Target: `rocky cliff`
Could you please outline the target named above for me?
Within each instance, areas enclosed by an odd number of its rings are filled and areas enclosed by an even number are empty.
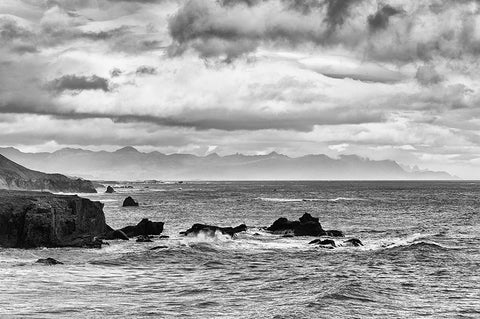
[[[0,155],[0,189],[25,190],[48,190],[56,192],[89,193],[95,193],[96,191],[94,185],[90,181],[79,179],[72,179],[60,174],[48,174],[28,169]]]
[[[43,192],[33,192],[0,190],[0,247],[32,248],[37,247],[94,247],[99,245],[95,238],[103,235],[108,228],[106,224],[103,209],[103,203],[95,202],[73,195],[59,195]]]

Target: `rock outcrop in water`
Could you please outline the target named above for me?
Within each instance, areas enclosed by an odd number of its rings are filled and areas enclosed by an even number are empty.
[[[163,222],[153,222],[146,218],[143,218],[137,225],[133,226],[127,226],[119,230],[131,238],[132,237],[142,236],[155,235],[159,235],[163,232],[164,224]],[[105,238],[108,239],[110,238]]]
[[[105,193],[114,193],[115,191],[113,187],[109,185],[110,186],[107,186]]]
[[[125,207],[135,207],[139,206],[138,202],[135,201],[132,197],[128,196],[123,202],[122,206]]]
[[[242,232],[247,230],[247,226],[244,224],[234,227],[221,227],[209,225],[201,224],[194,224],[191,228],[184,232],[182,233],[187,236],[191,234],[196,235],[200,233],[204,233],[209,236],[214,236],[217,231],[223,234],[226,234],[231,236],[232,237],[237,233]]]
[[[286,218],[280,218],[275,221],[271,226],[267,228],[267,231],[278,234],[292,234],[296,236],[325,236],[326,234],[321,225],[318,218],[313,218],[310,214],[306,213],[296,221],[290,221]]]
[[[108,227],[105,222],[105,218],[103,210],[103,203],[95,202],[73,195],[57,195],[45,192],[33,192],[0,190],[0,247],[23,248],[46,247],[101,247],[101,242],[98,238],[102,236]]]
[[[318,218],[312,217],[309,213],[305,213],[298,221],[291,221],[283,217],[278,219],[270,226],[266,230],[275,234],[280,234],[286,236],[321,236],[340,237],[344,236],[342,232],[337,230],[323,230]]]
[[[88,193],[96,193],[96,190],[92,182],[86,180],[69,178],[60,174],[48,174],[28,169],[0,155],[0,189],[21,190],[47,190],[55,192]]]
[[[56,260],[56,259],[48,257],[48,258],[43,259],[39,259],[35,262],[38,263],[51,266],[52,265],[64,264],[65,263]]]

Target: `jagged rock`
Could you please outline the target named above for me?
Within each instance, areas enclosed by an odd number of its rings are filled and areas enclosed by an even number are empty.
[[[135,201],[132,197],[128,196],[123,202],[122,206],[125,207],[134,207],[139,206],[138,202]]]
[[[113,187],[109,185],[110,186],[107,186],[105,193],[114,193],[115,191]]]
[[[98,247],[99,242],[96,238],[101,237],[108,228],[106,224],[102,203],[96,202],[73,195],[56,195],[44,192],[8,191],[0,189],[0,247],[28,248],[39,247]]]
[[[310,244],[327,245],[329,245],[333,247],[336,247],[336,244],[334,240],[328,239],[323,240],[319,239],[315,239],[308,243]]]
[[[344,245],[351,246],[355,247],[364,246],[362,242],[359,239],[355,238],[351,238],[351,239],[344,241]]]
[[[273,233],[282,234],[292,234],[296,236],[323,236],[327,234],[322,228],[318,218],[313,218],[310,214],[306,213],[297,221],[290,221],[286,218],[280,218],[275,221],[267,230]]]
[[[65,263],[56,260],[52,258],[48,257],[48,258],[43,259],[39,259],[35,262],[37,263],[40,263],[46,265],[52,265],[63,264]]]
[[[326,230],[326,236],[335,237],[345,237],[342,231],[336,230]]]
[[[140,235],[142,236],[138,236],[136,240],[136,242],[152,242],[151,238],[149,237],[151,236],[145,235]]]
[[[148,219],[144,218],[137,225],[133,226],[127,226],[119,230],[124,233],[129,237],[134,237],[142,235],[159,235],[161,234],[163,230],[164,224],[163,222],[153,222]]]
[[[217,231],[221,232],[223,234],[227,234],[233,237],[236,233],[246,231],[248,227],[244,224],[242,224],[236,227],[221,227],[209,225],[201,224],[194,224],[191,228],[184,232],[182,233],[187,236],[191,234],[192,234],[196,235],[200,233],[204,233],[210,236],[214,236]]]
[[[0,189],[21,190],[47,190],[57,192],[84,193],[96,193],[96,190],[91,181],[80,179],[73,179],[60,174],[48,174],[28,169],[12,161],[1,155],[0,156]]]

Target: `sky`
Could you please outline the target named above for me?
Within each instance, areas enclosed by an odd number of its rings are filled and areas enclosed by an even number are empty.
[[[221,155],[236,153],[265,154],[274,151],[295,157],[307,154],[325,154],[334,157],[344,154],[355,154],[377,160],[391,159],[405,165],[445,171],[463,178],[480,178],[480,0],[390,0],[40,0],[0,0],[0,146],[12,146],[28,152],[52,151],[65,147],[114,150],[129,144],[143,151],[205,155],[215,152]]]

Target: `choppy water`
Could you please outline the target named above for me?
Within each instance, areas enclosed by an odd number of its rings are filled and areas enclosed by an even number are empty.
[[[0,250],[0,317],[59,318],[111,317],[204,318],[480,318],[480,182],[234,182],[228,183],[189,183],[182,185],[152,185],[148,188],[119,189],[118,193],[90,195],[91,199],[104,202],[107,221],[114,228],[136,223],[143,217],[165,222],[165,232],[171,239],[157,239],[152,243],[113,241],[102,249],[70,249]],[[324,229],[341,229],[349,237],[360,238],[366,246],[359,248],[320,249],[307,244],[312,238],[284,238],[265,233],[259,227],[270,225],[278,217],[298,218],[305,212],[318,216]],[[177,234],[198,222],[229,226],[245,223],[251,228],[233,240],[223,236],[184,238]],[[52,257],[62,261],[66,265],[48,266],[33,264],[40,257]],[[127,194],[140,201],[139,208],[119,208]],[[151,247],[160,245],[168,247],[150,252]]]

